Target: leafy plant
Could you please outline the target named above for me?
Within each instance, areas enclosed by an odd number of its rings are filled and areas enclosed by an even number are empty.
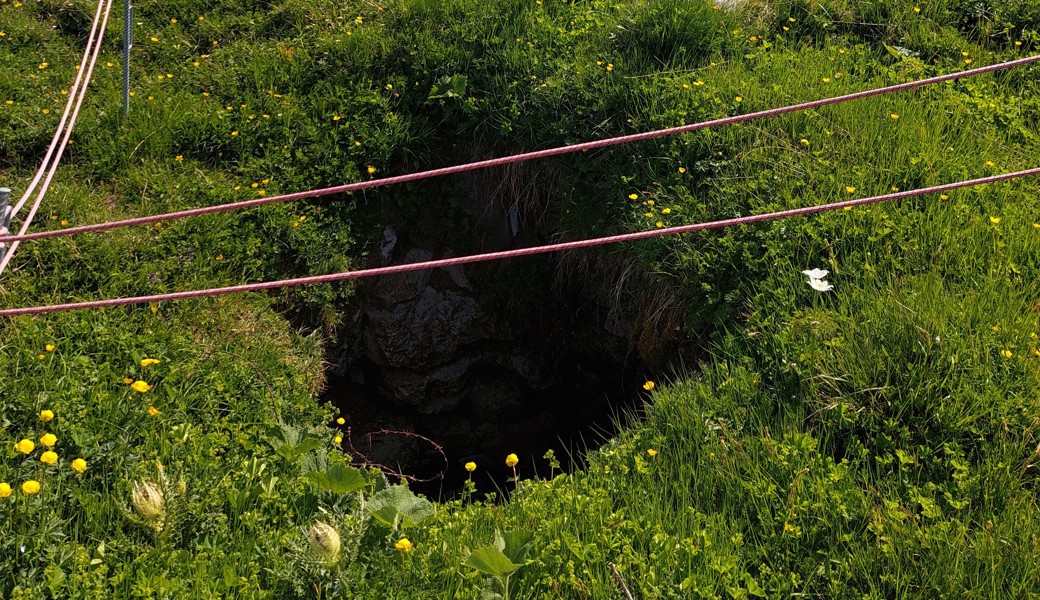
[[[516,571],[530,563],[526,559],[527,553],[531,548],[534,538],[530,532],[510,532],[503,534],[496,529],[493,545],[476,549],[468,556],[462,565],[475,569],[480,572],[492,576],[498,587],[498,592],[487,591],[482,598],[500,598],[504,600],[510,600],[510,578]]]

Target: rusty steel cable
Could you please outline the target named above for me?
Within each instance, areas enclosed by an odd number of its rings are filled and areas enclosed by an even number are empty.
[[[1040,167],[975,179],[839,202],[687,225],[509,250],[345,272],[215,288],[81,302],[20,308],[0,309],[0,317],[39,314],[174,300],[341,281],[445,267],[604,245],[734,226],[812,214],[862,205],[945,192],[967,187],[1010,180],[1028,176],[1040,175]]]

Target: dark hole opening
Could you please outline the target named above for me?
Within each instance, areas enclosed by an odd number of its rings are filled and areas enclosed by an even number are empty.
[[[519,455],[519,477],[550,476],[549,462],[542,457],[551,448],[565,471],[582,466],[581,454],[615,433],[615,425],[641,406],[647,395],[642,384],[652,376],[636,350],[629,326],[610,324],[606,310],[577,285],[560,285],[554,257],[542,256],[497,263],[388,276],[360,286],[354,320],[328,355],[331,363],[324,399],[337,407],[346,420],[344,449],[359,458],[420,480],[409,485],[432,498],[449,499],[463,493],[467,461],[478,464],[472,476],[480,498],[487,492],[512,489],[512,471],[504,462],[510,452]],[[412,248],[401,263],[429,259],[433,253]]]

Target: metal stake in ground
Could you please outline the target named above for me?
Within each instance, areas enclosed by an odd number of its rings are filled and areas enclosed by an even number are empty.
[[[127,116],[129,107],[130,77],[130,50],[132,47],[132,18],[133,8],[129,0],[124,0],[124,27],[123,50],[123,98],[122,113],[125,118]]]
[[[10,196],[11,192],[11,188],[0,188],[0,236],[6,236],[9,232],[11,214],[12,208],[9,203]],[[0,261],[2,261],[7,251],[7,243],[0,243]]]

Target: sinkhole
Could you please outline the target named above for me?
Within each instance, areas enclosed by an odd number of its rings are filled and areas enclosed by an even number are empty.
[[[668,368],[664,350],[649,359],[639,340],[646,337],[646,325],[605,299],[618,285],[589,285],[596,270],[566,268],[567,256],[544,255],[385,276],[361,282],[338,340],[327,351],[328,368],[324,399],[339,409],[351,433],[342,445],[354,458],[414,478],[412,488],[435,498],[450,498],[462,493],[467,461],[478,463],[473,478],[480,493],[507,488],[512,472],[503,462],[509,452],[519,455],[519,477],[550,474],[545,452],[552,448],[565,470],[581,465],[581,453],[612,435],[623,414],[638,411],[647,398],[642,383]],[[453,256],[453,250],[442,245],[401,244],[397,233],[388,228],[387,239],[395,242],[372,259],[373,264],[402,264]]]

